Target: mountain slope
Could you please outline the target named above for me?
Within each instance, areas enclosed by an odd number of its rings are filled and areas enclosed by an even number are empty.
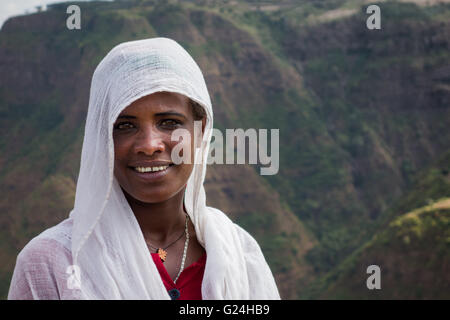
[[[83,22],[85,28],[78,34],[59,27],[58,23],[65,15],[64,6],[56,6],[48,12],[14,19],[7,22],[0,33],[1,103],[1,150],[0,161],[2,165],[0,171],[1,191],[8,196],[0,199],[0,210],[6,213],[0,219],[2,240],[1,295],[6,296],[16,256],[20,249],[34,236],[68,216],[73,203],[88,98],[90,78],[97,63],[114,45],[127,40],[160,35],[165,35],[162,26],[168,30],[170,25],[156,20],[168,18],[164,14],[170,15],[177,22],[177,7],[169,6],[124,9],[115,5],[85,3],[82,11],[86,13]],[[209,204],[221,208],[248,230],[262,243],[262,248],[279,284],[282,298],[296,298],[296,284],[310,272],[310,268],[303,260],[303,256],[314,244],[314,236],[307,232],[299,220],[281,200],[276,190],[267,185],[252,168],[240,166],[210,166],[206,183]],[[219,53],[206,39],[211,30],[199,28],[193,23],[186,21],[176,26],[171,36],[182,43],[192,34],[188,47],[192,49],[206,77],[212,95],[221,90],[220,85],[225,81],[217,81],[217,69],[222,68],[221,73],[232,75],[235,68],[226,57],[221,59]],[[239,29],[234,30],[226,21],[207,11],[195,10],[190,14],[193,20],[201,18],[213,24],[220,23],[216,28],[229,27],[229,32],[247,40],[254,53],[261,56],[266,55],[259,47],[252,44],[252,39]],[[215,103],[216,123],[224,128],[230,119],[223,110],[231,110],[236,98],[231,96]],[[241,178],[245,180],[251,191],[243,189]],[[269,225],[266,236],[262,232]],[[208,182],[214,178],[214,185]]]
[[[359,248],[334,270],[321,279],[312,284],[309,298],[336,299],[450,299],[450,278],[447,271],[450,264],[450,152],[430,167],[419,174],[411,191],[402,198],[380,224],[377,231],[373,237]],[[366,272],[367,267],[374,264],[380,266],[381,282],[381,290],[367,290],[366,281],[369,276]],[[400,211],[405,209],[410,211]]]
[[[66,3],[53,5],[47,12],[9,19],[0,32],[0,190],[5,196],[0,199],[0,253],[0,293],[5,297],[17,253],[36,234],[66,217],[72,207],[88,101],[90,80],[95,66],[114,45],[124,41],[159,36],[174,38],[194,56],[203,71],[213,103],[216,128],[280,128],[280,172],[274,176],[260,176],[258,166],[209,166],[206,184],[208,204],[222,209],[257,238],[275,275],[284,298],[315,297],[326,295],[335,278],[328,277],[358,250],[398,216],[424,206],[422,194],[414,191],[414,186],[428,180],[419,173],[450,149],[449,67],[450,6],[446,4],[422,7],[407,3],[382,3],[382,31],[368,31],[365,26],[367,15],[358,1],[327,1],[318,2],[300,1],[268,2],[264,5],[243,1],[218,2],[208,1],[128,1],[79,3],[82,11],[82,30],[72,31],[65,29]],[[345,282],[337,282],[336,289],[348,292]],[[422,293],[423,297],[432,296],[430,283]],[[394,227],[384,237],[395,242]],[[404,287],[414,284],[410,277]],[[409,199],[401,208],[402,199]]]

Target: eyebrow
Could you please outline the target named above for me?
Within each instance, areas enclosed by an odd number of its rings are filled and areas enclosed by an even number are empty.
[[[167,111],[169,112],[163,112],[154,114],[157,116],[177,116],[182,118],[187,119],[186,116],[180,113],[172,111]],[[136,117],[131,115],[121,115],[116,119],[136,119]]]

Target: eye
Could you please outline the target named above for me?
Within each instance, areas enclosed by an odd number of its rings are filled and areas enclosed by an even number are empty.
[[[115,128],[113,129],[122,130],[130,129],[133,124],[129,122],[122,122],[117,124],[113,127]]]
[[[165,119],[160,122],[160,124],[161,126],[169,128],[173,128],[177,127],[182,124],[182,122],[178,120],[174,119]]]

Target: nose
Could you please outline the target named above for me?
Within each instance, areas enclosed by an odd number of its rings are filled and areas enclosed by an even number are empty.
[[[151,156],[158,152],[161,153],[165,151],[165,147],[164,138],[163,134],[157,130],[152,126],[146,126],[138,135],[136,139],[134,147],[136,154],[141,152],[149,156]]]

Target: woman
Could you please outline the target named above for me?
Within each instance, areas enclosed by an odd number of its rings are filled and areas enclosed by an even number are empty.
[[[68,219],[42,233],[28,243],[18,256],[9,292],[8,299],[280,299],[279,294],[272,274],[256,241],[218,209],[207,207],[203,184],[213,123],[211,102],[201,70],[189,54],[175,41],[164,37],[123,43],[113,48],[98,66],[93,76],[74,207]],[[173,161],[175,146],[182,147],[179,156],[184,156],[190,150],[194,161]],[[178,128],[186,133],[182,139],[173,139],[173,134]],[[201,130],[194,130],[194,120],[201,121]]]

